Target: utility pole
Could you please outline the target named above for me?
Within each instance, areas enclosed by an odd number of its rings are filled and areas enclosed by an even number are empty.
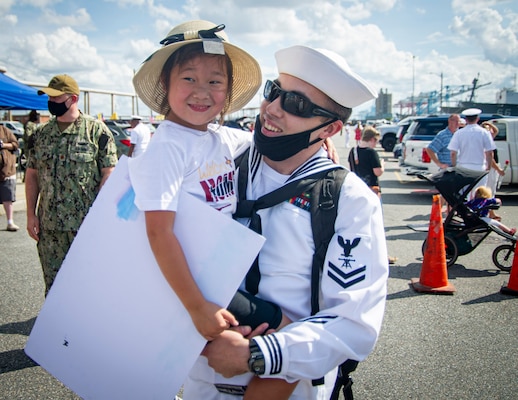
[[[439,102],[439,112],[442,112],[443,98],[443,72],[442,72],[439,74],[433,73],[431,72],[429,73],[440,77],[440,83]]]
[[[443,72],[441,72],[440,75],[440,80],[441,78],[440,85],[440,89],[439,106],[439,112],[442,112],[443,96]]]
[[[412,55],[412,92],[411,101],[412,111],[412,115],[415,115],[415,103],[414,99],[415,81],[415,55]]]

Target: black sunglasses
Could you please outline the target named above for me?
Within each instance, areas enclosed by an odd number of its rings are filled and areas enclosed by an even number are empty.
[[[287,112],[298,117],[309,118],[316,116],[321,116],[334,119],[341,119],[338,115],[322,108],[316,105],[304,96],[295,92],[283,90],[278,84],[278,81],[267,80],[264,88],[263,95],[267,101],[272,102],[280,96],[282,109]]]

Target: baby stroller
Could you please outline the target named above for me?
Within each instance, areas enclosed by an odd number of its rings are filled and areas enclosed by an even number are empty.
[[[486,171],[482,172],[467,170],[460,168],[449,168],[433,175],[419,175],[419,177],[432,183],[449,205],[450,209],[443,223],[447,266],[452,266],[459,256],[467,254],[474,250],[492,231],[510,242],[500,245],[493,250],[492,259],[496,267],[504,271],[511,271],[517,237],[504,232],[491,221],[487,222],[465,204],[468,194],[487,173]],[[423,255],[426,248],[426,239],[422,247]],[[496,210],[499,206],[495,205],[490,207]]]

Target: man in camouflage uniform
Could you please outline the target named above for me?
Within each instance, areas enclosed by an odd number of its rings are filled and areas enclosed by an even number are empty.
[[[104,123],[83,114],[78,107],[80,90],[75,80],[67,75],[59,75],[52,78],[47,87],[38,91],[39,95],[46,93],[49,97],[49,110],[55,117],[50,119],[46,124],[39,126],[27,144],[29,159],[26,172],[27,228],[30,236],[38,242],[37,247],[42,266],[47,294],[71,244],[82,222],[100,189],[117,163],[117,154],[115,142],[111,133]]]
[[[28,119],[24,126],[24,132],[23,137],[24,143],[27,143],[30,136],[34,133],[38,126],[40,122],[40,115],[36,110],[32,110],[29,114]]]

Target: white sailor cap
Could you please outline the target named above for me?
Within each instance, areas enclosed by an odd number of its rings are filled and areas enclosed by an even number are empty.
[[[337,103],[345,107],[352,108],[373,99],[377,98],[377,92],[370,84],[354,72],[351,69],[344,58],[336,53],[323,49],[315,49],[303,46],[298,45],[279,50],[275,54],[279,73],[284,73],[300,79],[312,85],[321,91]]]
[[[132,115],[131,118],[131,120],[142,120],[142,117],[137,115]]]
[[[482,113],[482,110],[477,108],[471,108],[464,110],[461,114],[465,116],[466,117],[472,117],[477,116]]]

